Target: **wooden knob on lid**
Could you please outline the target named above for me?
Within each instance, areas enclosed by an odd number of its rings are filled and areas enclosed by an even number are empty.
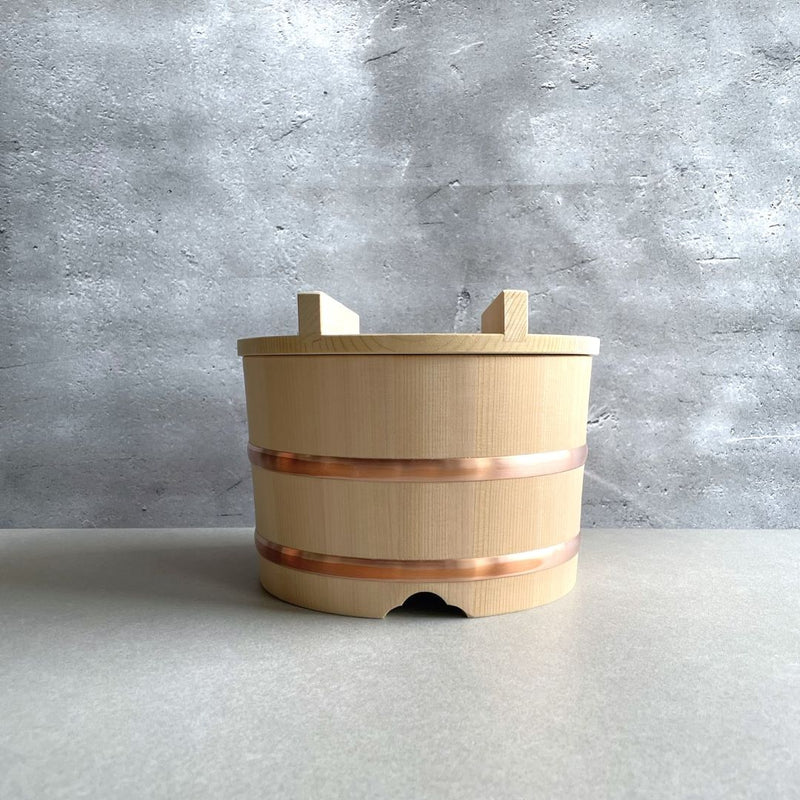
[[[523,290],[503,290],[484,311],[481,318],[481,333],[498,333],[503,334],[506,340],[515,341],[524,340],[528,334],[528,292]]]
[[[298,331],[300,337],[311,337],[323,335],[358,335],[360,331],[359,315],[323,292],[311,292],[309,293],[299,293],[297,297],[298,307]]]

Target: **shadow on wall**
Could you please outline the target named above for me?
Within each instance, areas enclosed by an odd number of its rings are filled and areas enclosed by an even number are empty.
[[[25,441],[8,449],[0,527],[128,527],[241,526],[253,523],[250,469],[246,454],[247,428],[240,366],[234,352],[230,375],[226,382],[207,375],[200,364],[181,365],[178,358],[170,369],[184,369],[178,380],[171,383],[164,376],[165,368],[153,366],[152,374],[117,368],[91,378],[92,402],[82,402],[73,382],[66,382],[60,400],[49,407],[48,428],[35,432],[35,441]],[[58,432],[46,435],[54,427]]]
[[[163,387],[155,386],[132,399],[126,389],[127,375],[118,376],[108,400],[112,419],[125,420],[131,427],[131,437],[137,444],[135,451],[152,454],[151,459],[138,461],[128,475],[127,464],[121,464],[122,472],[115,476],[116,485],[94,497],[100,506],[94,513],[95,525],[157,527],[182,526],[241,526],[254,524],[250,466],[246,455],[247,427],[240,359],[235,354],[235,342],[231,342],[233,368],[226,383],[215,381],[201,368],[186,370],[186,384],[177,393],[164,395]],[[130,479],[135,492],[125,491]],[[147,464],[156,464],[156,470],[150,471]],[[124,504],[124,512],[120,514],[120,499]],[[134,501],[137,495],[143,499],[141,503]],[[160,405],[158,415],[151,413]]]
[[[573,318],[580,329],[591,323],[592,307],[583,301],[583,291],[558,299],[548,289],[566,282],[586,287],[602,281],[595,258],[580,246],[564,223],[572,220],[571,204],[591,190],[582,159],[573,152],[586,146],[578,130],[563,163],[542,167],[530,154],[535,145],[528,120],[547,117],[553,107],[553,94],[539,85],[545,78],[539,51],[549,51],[560,32],[568,40],[565,18],[545,5],[526,11],[523,25],[516,7],[486,9],[456,21],[447,10],[408,4],[378,15],[372,25],[370,54],[363,64],[373,86],[369,131],[377,149],[401,160],[396,215],[403,223],[383,245],[396,248],[396,259],[405,269],[420,271],[414,285],[424,286],[433,279],[431,298],[446,290],[455,331],[475,329],[479,311],[502,288],[526,288],[532,295],[534,312],[542,313],[542,321],[568,332]],[[452,49],[441,40],[444,31],[454,43]],[[447,268],[463,264],[462,274]]]

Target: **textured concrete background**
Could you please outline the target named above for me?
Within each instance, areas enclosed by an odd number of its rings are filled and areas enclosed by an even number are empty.
[[[800,330],[798,291],[800,10],[795,2],[498,2],[80,3],[55,1],[2,4],[3,263],[0,386],[3,475],[0,526],[248,525],[252,518],[238,336],[293,332],[297,290],[324,289],[360,313],[364,331],[476,331],[481,310],[500,288],[527,288],[532,296],[531,330],[601,336],[602,351],[595,368],[584,518],[586,525],[789,527],[798,521]]]

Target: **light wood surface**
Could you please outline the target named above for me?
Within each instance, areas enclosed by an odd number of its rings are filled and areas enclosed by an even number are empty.
[[[387,458],[445,458],[514,455],[571,448],[585,443],[591,358],[587,356],[506,356],[447,355],[378,357],[362,355],[342,355],[335,358],[316,355],[299,358],[290,356],[255,357],[245,358],[245,380],[250,441],[260,447],[303,454]]]
[[[378,334],[298,336],[251,337],[238,340],[238,355],[245,356],[290,354],[294,355],[313,354],[353,354],[357,353],[381,355],[402,354],[416,355],[457,353],[468,354],[487,354],[596,355],[599,351],[599,341],[596,337],[569,335],[531,334],[519,340],[507,339],[504,334],[481,333],[458,334],[441,333],[437,334]]]
[[[297,295],[298,311],[298,336],[303,337],[312,337],[337,334],[356,335],[360,333],[360,322],[357,314],[326,294],[321,292],[301,293]]]
[[[527,291],[509,290],[503,290],[481,315],[481,333],[500,333],[508,341],[524,341],[528,334],[528,295]]]
[[[452,353],[597,355],[600,341],[593,337],[568,335],[528,334],[528,292],[520,290],[503,290],[482,314],[482,332],[473,334],[361,334],[358,314],[322,292],[298,293],[298,336],[249,337],[238,340],[237,348],[239,356],[322,354],[445,354]]]
[[[583,469],[533,478],[487,481],[398,483],[324,479],[283,474],[252,467],[256,507],[256,527],[264,538],[296,549],[344,556],[385,559],[433,559],[481,557],[529,551],[568,540],[579,532]]]
[[[504,290],[488,308],[481,324],[489,333],[461,335],[380,336],[338,335],[357,324],[357,315],[319,292],[298,297],[299,337],[277,337],[287,343],[288,355],[274,348],[277,338],[239,341],[239,350],[245,354],[244,369],[250,440],[253,445],[280,453],[359,459],[423,459],[494,458],[573,449],[585,444],[592,351],[596,352],[596,339],[527,335],[527,292]],[[429,477],[405,482],[306,476],[252,466],[257,529],[261,537],[285,547],[342,557],[403,560],[481,558],[524,552],[565,542],[579,533],[583,468],[533,477],[442,482]],[[501,578],[435,584],[328,577],[276,564],[260,557],[264,588],[291,602],[335,613],[380,617],[418,591],[433,591],[472,617],[518,610],[554,600],[574,585],[576,559],[540,572]],[[396,354],[386,350],[388,340],[400,349]],[[438,341],[445,352],[433,349]]]
[[[313,574],[290,569],[260,558],[260,575],[262,583],[270,593],[293,604],[326,612],[360,617],[381,618],[417,592],[431,592],[441,597],[447,604],[460,608],[467,616],[478,617],[520,611],[551,602],[561,597],[575,586],[578,556],[565,563],[548,570],[519,576],[467,582],[439,583],[417,582],[387,582],[354,580]]]

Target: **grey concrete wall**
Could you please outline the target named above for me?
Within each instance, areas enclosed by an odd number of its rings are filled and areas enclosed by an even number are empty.
[[[712,2],[303,2],[128,3],[51,1],[2,4],[3,259],[0,376],[2,479],[0,526],[249,524],[252,519],[238,336],[293,332],[296,291],[321,288],[360,312],[365,331],[472,331],[483,307],[501,287],[529,289],[533,331],[594,334],[603,340],[594,376],[584,517],[587,526],[796,526],[798,520],[800,331],[798,291],[800,13],[796,3],[719,0]]]

